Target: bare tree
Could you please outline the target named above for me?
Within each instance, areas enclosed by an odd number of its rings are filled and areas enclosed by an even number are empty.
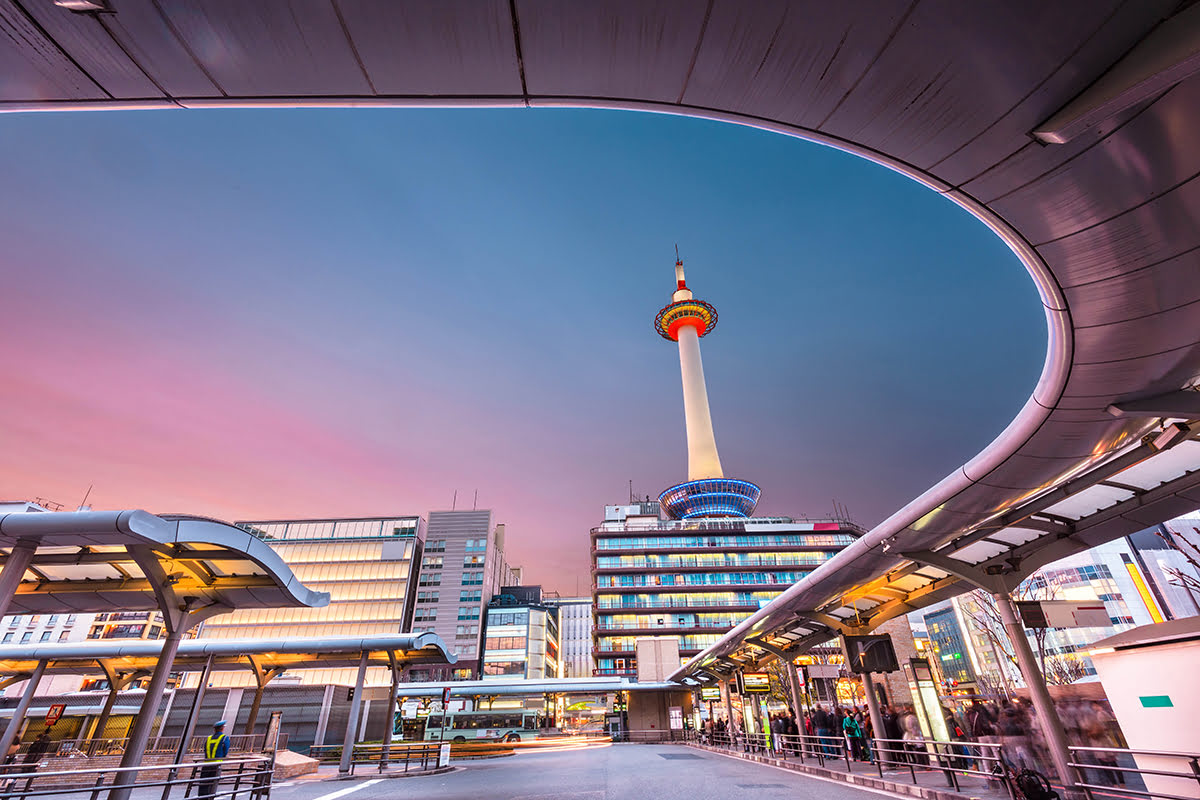
[[[1181,530],[1169,529],[1160,525],[1155,531],[1169,548],[1181,554],[1191,566],[1195,573],[1189,574],[1173,566],[1164,566],[1163,571],[1170,576],[1169,582],[1185,589],[1194,601],[1200,593],[1200,562],[1200,528],[1192,527],[1193,536]]]

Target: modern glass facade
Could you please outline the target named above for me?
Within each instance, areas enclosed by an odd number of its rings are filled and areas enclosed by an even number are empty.
[[[517,606],[493,603],[487,609],[486,634],[484,641],[481,679],[486,680],[505,680],[515,678],[538,679],[563,677],[559,634],[558,609],[548,605],[530,604]]]
[[[423,559],[424,525],[419,516],[362,519],[288,520],[237,523],[239,527],[268,542],[307,587],[331,593],[330,604],[323,608],[246,609],[215,617],[202,624],[200,638],[273,638],[391,634],[411,631],[417,590],[415,565]],[[356,668],[290,671],[304,684],[354,684]],[[253,677],[247,672],[213,672],[212,685],[253,686]],[[373,668],[368,671],[368,684],[382,684],[388,681],[386,668]]]
[[[596,675],[636,675],[636,639],[647,636],[678,635],[681,660],[690,659],[861,535],[863,531],[852,523],[797,521],[790,518],[708,518],[681,520],[660,519],[659,503],[647,502],[607,507],[605,523],[591,531],[593,588],[595,622],[593,650]]]

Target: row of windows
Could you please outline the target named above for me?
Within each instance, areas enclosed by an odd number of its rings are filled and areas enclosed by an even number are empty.
[[[525,626],[528,622],[528,611],[502,612],[494,610],[489,610],[488,615],[489,624],[493,626],[510,625],[518,625]]]
[[[705,585],[770,584],[789,584],[797,582],[809,574],[808,571],[786,571],[782,572],[689,573],[674,574],[646,574],[598,575],[596,580],[598,588],[615,587]]]
[[[456,644],[453,649],[453,651],[456,655],[465,656],[471,656],[476,655],[476,644],[461,644],[463,645]]]
[[[596,540],[596,549],[603,550],[643,549],[688,549],[706,547],[763,547],[767,546],[828,547],[839,547],[851,544],[855,538],[844,534],[815,534],[787,534],[731,536],[678,536],[601,538]]]
[[[26,619],[23,615],[18,615],[10,618],[9,623],[9,627],[19,627]],[[52,614],[47,617],[46,626],[56,626],[61,620],[61,615],[57,614]],[[29,626],[37,626],[41,621],[41,615],[32,615],[27,618]],[[77,620],[77,615],[73,614],[67,614],[65,620],[65,625],[73,625]]]
[[[359,541],[361,542],[297,543],[273,542],[272,547],[282,555],[289,565],[300,564],[341,564],[349,562],[377,563],[383,561],[384,549],[384,542]],[[412,541],[398,543],[403,547],[388,547],[388,563],[411,561],[414,547]]]
[[[526,661],[495,661],[493,662],[485,662],[483,666],[483,675],[511,675],[525,677]]]
[[[432,540],[425,543],[424,552],[429,553],[440,552],[444,552],[446,548],[446,540],[442,539],[438,540]]]
[[[354,520],[336,520],[301,522],[291,522],[245,523],[238,526],[261,539],[310,539],[351,538],[404,537],[415,536],[417,528],[417,518]]]
[[[485,647],[487,651],[498,650],[524,650],[528,639],[524,636],[499,636],[499,637],[486,637]]]
[[[717,567],[819,565],[832,557],[833,553],[822,551],[797,553],[728,554],[724,553],[705,553],[690,555],[644,555],[598,556],[596,562],[597,569],[640,568],[655,569],[685,567]]]
[[[465,586],[468,585],[483,585],[483,571],[468,571],[462,573],[461,584]]]
[[[458,620],[465,620],[480,619],[480,609],[477,607],[460,607],[458,610]]]
[[[487,548],[487,542],[486,538],[482,538],[478,539],[467,539],[465,548],[467,552],[485,552]]]
[[[439,601],[440,590],[432,590],[430,591],[417,591],[417,603],[434,603]],[[459,602],[472,602],[481,600],[481,590],[460,590]]]
[[[598,595],[598,608],[664,608],[687,607],[736,606],[761,606],[778,596],[781,592],[715,593],[640,595]]]
[[[420,621],[424,622],[429,621],[435,621],[437,618],[437,608],[417,608],[414,612],[414,621]],[[429,630],[433,630],[431,627]]]
[[[425,556],[422,560],[421,569],[442,569],[444,565],[444,556]],[[463,562],[463,567],[482,567],[485,562],[485,556],[465,556]]]
[[[596,628],[601,630],[640,629],[674,626],[672,627],[730,628],[748,618],[750,614],[745,612],[735,613],[662,614],[628,614],[604,615],[597,618]]]
[[[20,644],[30,643],[33,633],[32,631],[25,631],[20,640]],[[52,635],[52,631],[43,631],[40,636],[39,642],[50,642]],[[2,638],[2,643],[7,644],[12,642],[14,637],[14,632],[6,632]],[[71,632],[65,630],[60,632],[58,639],[59,642],[63,642],[69,639]]]
[[[680,650],[706,649],[717,642],[721,638],[721,634],[690,634],[678,636]],[[634,651],[636,647],[636,637],[621,637],[601,637],[597,648],[600,652],[623,651]]]
[[[475,624],[469,625],[460,625],[456,626],[456,634],[461,636],[464,635],[478,635],[479,626]]]
[[[206,627],[218,627],[229,624],[241,624],[271,625],[302,622],[345,623],[363,621],[401,620],[403,616],[404,602],[402,597],[392,598],[380,598],[374,601],[350,602],[334,602],[324,608],[281,608],[243,609],[213,618],[205,623]]]

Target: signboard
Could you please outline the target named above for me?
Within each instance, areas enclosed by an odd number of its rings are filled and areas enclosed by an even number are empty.
[[[720,701],[721,697],[720,688],[716,686],[706,686],[701,688],[701,699],[704,701]]]
[[[683,730],[683,718],[682,707],[669,707],[669,727],[673,730]]]
[[[1045,600],[1043,601],[1020,601],[1016,603],[1023,625],[1027,628],[1064,628],[1109,627],[1112,621],[1102,601],[1085,601]]]
[[[65,711],[65,704],[53,704],[49,706],[46,714],[45,721],[47,727],[53,727],[58,720],[61,719]]]
[[[814,664],[807,667],[808,673],[810,679],[823,678],[836,678],[840,676],[841,669],[838,665],[830,664]]]
[[[451,687],[448,686],[443,688],[442,695],[442,699],[443,709],[447,706],[450,700],[451,692]]]
[[[747,693],[764,693],[770,691],[769,678],[767,673],[742,673],[743,691]]]
[[[862,674],[875,672],[880,673],[893,673],[900,669],[889,634],[878,635],[842,636],[842,642],[850,670],[855,673]]]
[[[280,729],[282,713],[281,711],[273,711],[270,716],[264,740],[263,752],[275,752],[277,748]]]

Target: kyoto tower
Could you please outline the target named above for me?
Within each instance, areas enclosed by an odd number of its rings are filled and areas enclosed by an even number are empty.
[[[683,264],[676,254],[676,287],[671,303],[660,310],[655,318],[655,329],[664,338],[678,343],[679,348],[688,450],[688,480],[665,490],[659,497],[660,505],[671,520],[702,517],[747,517],[752,514],[760,495],[760,486],[744,480],[725,478],[715,442],[698,340],[712,331],[717,321],[717,310],[709,303],[695,299],[686,285]]]

